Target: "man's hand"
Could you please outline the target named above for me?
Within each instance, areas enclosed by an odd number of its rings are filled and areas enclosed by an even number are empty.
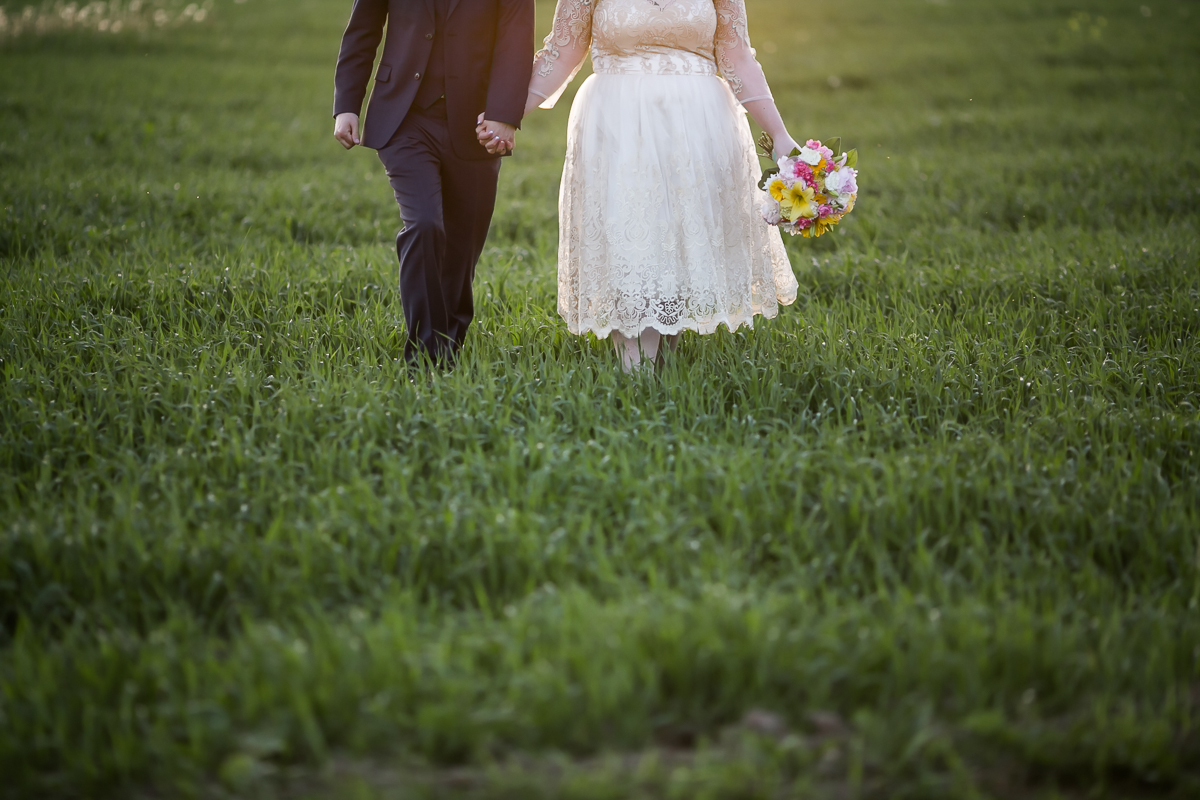
[[[350,149],[360,144],[359,129],[359,115],[351,112],[345,112],[338,115],[335,119],[335,126],[334,137],[342,144],[345,149]]]
[[[491,155],[504,155],[513,151],[515,147],[515,127],[505,123],[487,120],[481,113],[476,130],[478,141]]]

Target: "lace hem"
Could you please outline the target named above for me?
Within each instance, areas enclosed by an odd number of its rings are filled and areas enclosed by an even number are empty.
[[[593,319],[574,325],[560,311],[560,315],[567,324],[568,330],[572,335],[584,335],[591,333],[601,340],[607,338],[615,331],[632,338],[649,329],[653,329],[663,335],[674,335],[687,331],[694,331],[701,335],[711,335],[724,325],[729,332],[735,332],[743,327],[753,329],[755,316],[770,320],[777,317],[781,306],[790,305],[795,302],[795,296],[788,300],[780,300],[775,307],[764,307],[746,314],[724,315],[706,320],[682,320],[674,325],[665,324],[652,317],[642,320],[639,327],[635,329],[613,324],[605,325]]]

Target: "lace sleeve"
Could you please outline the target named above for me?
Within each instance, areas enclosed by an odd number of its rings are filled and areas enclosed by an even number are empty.
[[[749,39],[747,27],[747,17],[744,0],[714,0],[718,18],[715,39],[715,52],[718,68],[740,103],[745,104],[752,101],[772,98],[770,90]]]
[[[530,93],[545,99],[540,108],[552,108],[570,82],[580,70],[591,44],[592,28],[593,0],[558,0],[552,30],[545,39],[543,48],[535,55],[534,70],[529,89]]]

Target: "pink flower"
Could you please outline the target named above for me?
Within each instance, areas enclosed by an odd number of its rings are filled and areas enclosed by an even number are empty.
[[[823,204],[819,206],[818,213],[820,218],[825,218],[829,216],[833,213],[832,207],[828,205]]]
[[[794,223],[797,228],[801,230],[805,229],[811,226],[814,221],[810,218],[799,217]]]
[[[820,153],[823,158],[828,162],[833,162],[833,151],[829,148],[825,146],[818,140],[808,140],[805,146]]]
[[[795,167],[795,176],[804,179],[805,185],[810,187],[815,185],[815,177],[811,167],[803,162],[797,161]]]

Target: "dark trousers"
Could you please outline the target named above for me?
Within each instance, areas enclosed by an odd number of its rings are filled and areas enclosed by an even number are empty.
[[[404,357],[411,363],[427,356],[438,364],[452,363],[466,336],[473,314],[472,282],[494,209],[500,159],[462,160],[451,149],[444,99],[425,109],[413,108],[387,145],[378,151],[399,206],[405,228],[396,236],[401,300],[408,331]]]

